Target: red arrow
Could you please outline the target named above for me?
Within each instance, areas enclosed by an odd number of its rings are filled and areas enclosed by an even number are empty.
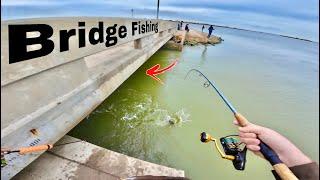
[[[158,75],[164,73],[164,72],[169,70],[173,68],[177,63],[178,59],[177,58],[174,62],[167,67],[159,70],[160,66],[160,64],[157,64],[150,68],[146,70],[146,74],[156,80],[162,84],[165,84],[155,75]]]

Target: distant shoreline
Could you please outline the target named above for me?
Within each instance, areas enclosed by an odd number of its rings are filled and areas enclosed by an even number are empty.
[[[294,39],[308,42],[317,43],[319,44],[319,42],[314,41],[307,39],[285,35],[273,33],[266,32],[253,30],[245,29],[234,27],[219,25],[204,23],[199,22],[183,21],[183,23],[195,24],[200,25],[212,25],[216,27],[219,27],[232,29],[241,30],[251,32],[253,32],[265,34],[278,36]],[[176,21],[180,22],[177,20],[173,20],[171,21]]]

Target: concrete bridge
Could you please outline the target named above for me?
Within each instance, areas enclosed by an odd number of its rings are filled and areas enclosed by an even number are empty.
[[[76,17],[78,18],[48,18],[5,21],[1,22],[1,130],[1,147],[16,148],[50,143],[53,144],[64,136],[102,102],[154,53],[169,40],[175,32],[177,26],[176,22],[150,19],[98,18]],[[6,155],[7,165],[1,169],[1,177],[7,179],[12,177],[41,155],[41,152],[22,155],[15,153]]]

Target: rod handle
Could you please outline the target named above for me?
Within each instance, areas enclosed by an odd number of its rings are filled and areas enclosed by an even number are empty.
[[[19,149],[19,154],[20,154],[24,155],[23,154],[35,152],[40,151],[51,149],[53,146],[52,144],[49,144],[45,145],[41,145],[37,146],[25,147]]]
[[[286,165],[281,161],[279,157],[269,146],[262,142],[258,145],[260,146],[260,151],[264,157],[264,158],[268,160],[273,167],[273,168],[281,179],[286,180],[296,180],[298,179]]]
[[[298,179],[287,166],[283,163],[281,163],[273,165],[273,167],[274,169],[281,179],[286,180],[298,180]]]
[[[241,127],[243,127],[249,124],[249,122],[244,116],[239,113],[235,113],[235,115],[234,115],[237,121]]]

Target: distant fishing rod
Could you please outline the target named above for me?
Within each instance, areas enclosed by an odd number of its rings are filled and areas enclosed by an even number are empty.
[[[220,141],[225,153],[224,155],[218,146],[215,138],[208,134],[203,131],[200,135],[200,140],[205,143],[213,141],[220,154],[222,158],[232,161],[234,166],[237,170],[244,170],[246,161],[246,147],[242,148],[240,146],[242,143],[239,142],[231,136],[228,136],[220,138]],[[292,180],[296,180],[298,179],[284,163],[280,159],[276,153],[267,145],[264,142],[260,141],[260,151],[266,160],[268,160],[274,169],[281,179]],[[196,69],[191,69],[185,77],[185,80],[192,71],[198,72],[200,76],[206,79],[204,86],[206,88],[210,86],[215,90],[225,103],[232,112],[238,123],[242,127],[248,126],[249,122],[245,117],[236,111],[236,110],[223,94],[217,87],[214,82],[209,80],[202,72]]]

